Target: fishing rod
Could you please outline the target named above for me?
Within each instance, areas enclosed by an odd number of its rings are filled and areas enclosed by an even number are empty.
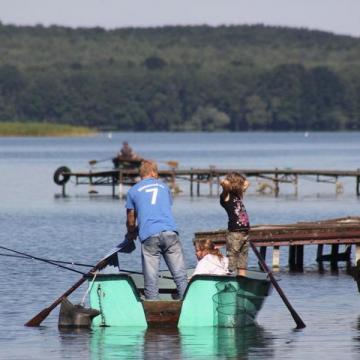
[[[91,268],[94,265],[80,263],[68,261],[64,261],[58,260],[41,258],[44,260],[50,261],[50,262],[62,264],[73,265]],[[10,254],[0,253],[0,256],[4,256],[9,257],[19,258],[31,260],[35,260],[33,259],[35,258],[27,256],[17,255]]]
[[[95,267],[93,265],[74,262],[70,262],[58,260],[41,258],[32,256],[33,255],[18,252],[18,251],[0,246],[0,248],[2,248],[19,254],[20,253],[22,255],[17,255],[0,253],[0,256],[3,256],[19,258],[31,260],[36,260],[45,262],[51,265],[58,266],[65,269],[85,275],[85,273],[79,271],[68,267],[58,265],[60,264],[64,264],[80,266],[91,268]],[[119,268],[119,272],[123,272],[127,273],[138,274],[142,275],[143,273],[139,271],[123,269]],[[173,277],[167,276],[159,275],[160,278],[169,279],[173,280]]]
[[[2,246],[0,246],[0,248],[26,257],[30,259],[32,259],[44,262],[58,267],[61,268],[74,272],[84,275],[85,275],[84,273],[75,269],[71,268],[68,267],[52,261],[34,256],[29,254],[17,251],[13,249],[10,249],[6,247]]]

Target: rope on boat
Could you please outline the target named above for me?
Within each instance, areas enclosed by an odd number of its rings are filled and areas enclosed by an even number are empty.
[[[80,304],[84,307],[85,299],[89,293],[93,286],[95,280],[98,273],[98,272],[97,270],[94,274],[93,278],[86,291],[85,292],[85,293],[82,299]]]

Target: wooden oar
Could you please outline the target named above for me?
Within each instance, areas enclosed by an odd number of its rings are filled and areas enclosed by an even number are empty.
[[[107,159],[95,160],[91,160],[89,161],[89,165],[91,165],[91,166],[101,162],[109,161],[113,159],[111,158],[105,158]]]
[[[306,327],[305,323],[302,320],[290,303],[271,272],[263,259],[261,255],[258,251],[256,247],[252,242],[251,239],[249,242],[251,247],[258,259],[261,266],[265,272],[266,272],[270,279],[272,284],[275,288],[290,312],[297,326],[296,327],[297,329],[301,329]]]
[[[85,274],[70,288],[65,292],[48,307],[41,311],[26,323],[23,325],[32,327],[39,326],[46,318],[57,305],[61,303],[63,299],[67,297],[72,293],[85,282],[88,276],[93,275],[97,271],[103,269],[107,264],[113,260],[116,254],[116,263],[117,261],[117,252],[131,252],[136,247],[131,240],[127,240],[127,235],[125,235],[124,241],[111,250],[108,254],[97,263],[89,272]]]
[[[67,297],[72,293],[86,281],[87,276],[91,275],[98,270],[100,270],[106,266],[108,258],[106,258],[99,261],[89,272],[84,275],[71,287],[66,291],[48,307],[44,309],[23,325],[27,326],[32,327],[40,326],[41,322],[45,320],[52,310],[57,307],[57,305],[61,303],[63,299]]]

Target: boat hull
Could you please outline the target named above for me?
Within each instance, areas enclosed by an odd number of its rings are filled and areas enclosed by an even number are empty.
[[[149,301],[143,300],[143,281],[142,276],[123,274],[99,274],[90,284],[89,299],[91,308],[99,310],[101,314],[92,320],[92,326],[126,326],[149,327],[159,326],[178,327],[201,327],[205,326],[226,327],[242,327],[254,323],[256,316],[269,292],[271,285],[264,275],[255,271],[253,276],[236,276],[196,275],[190,281],[183,301],[172,300],[172,296],[176,294],[176,288],[173,281],[164,278],[160,279],[160,301]]]

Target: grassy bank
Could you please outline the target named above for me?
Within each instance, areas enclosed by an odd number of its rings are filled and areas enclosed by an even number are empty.
[[[41,123],[33,122],[29,123],[13,122],[0,122],[0,136],[85,136],[95,134],[97,130],[85,127],[75,126],[60,124]]]

